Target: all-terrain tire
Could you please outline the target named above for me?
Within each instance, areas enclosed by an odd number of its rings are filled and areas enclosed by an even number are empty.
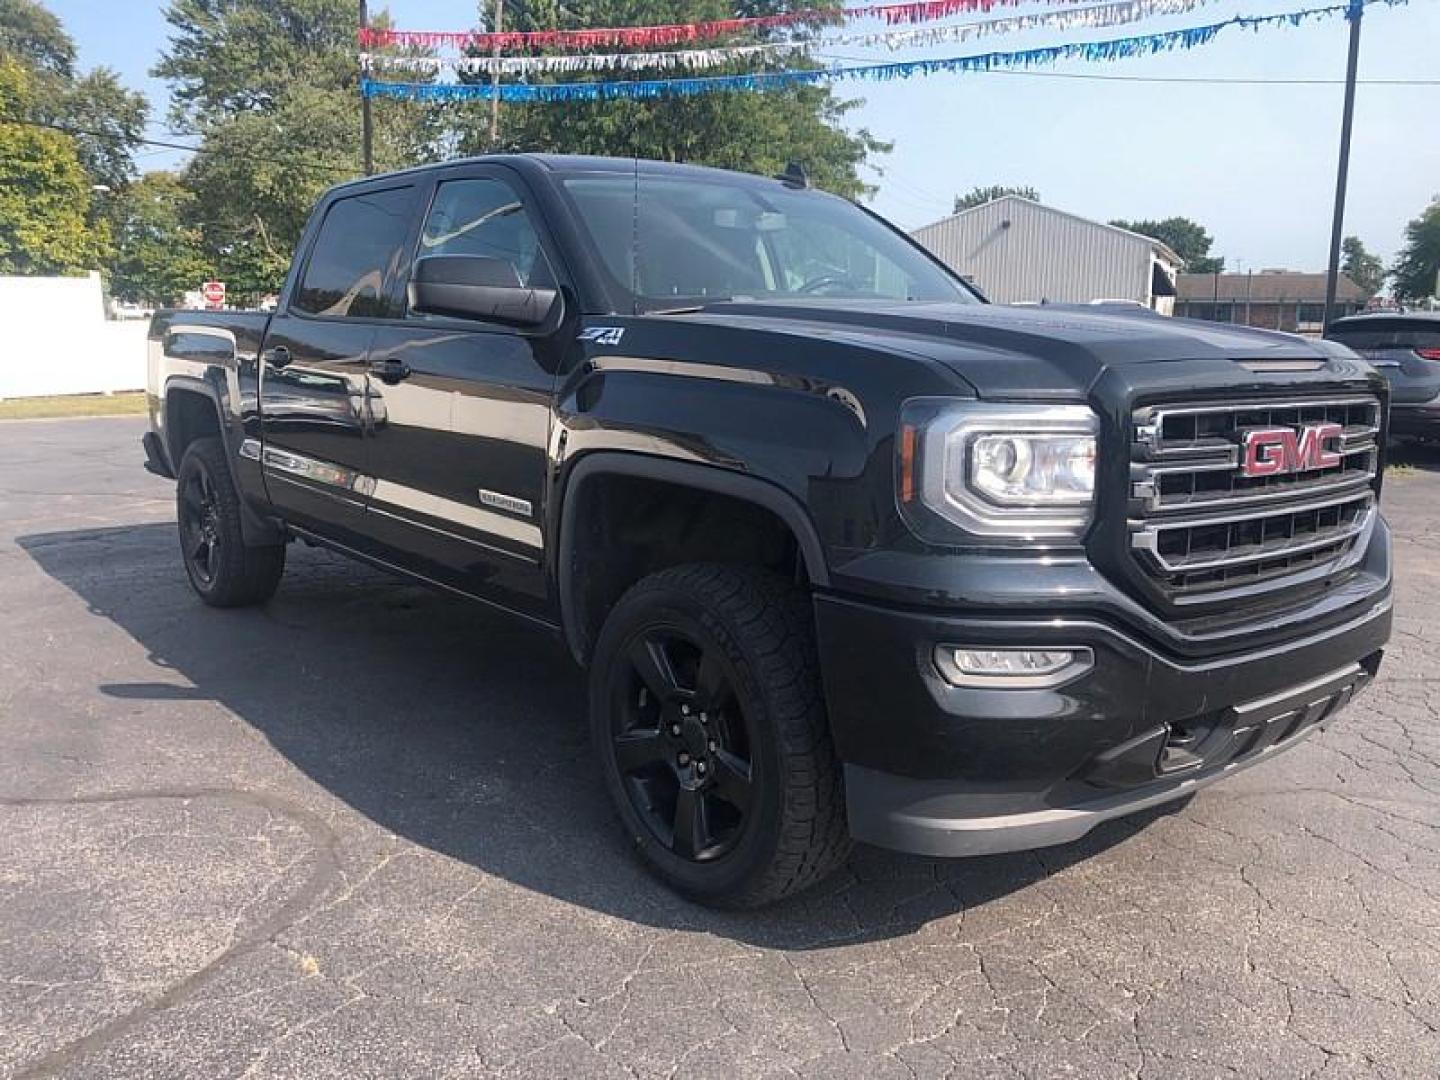
[[[633,585],[613,608],[600,635],[589,672],[592,733],[608,790],[644,864],[674,889],[700,902],[720,907],[751,908],[766,905],[813,885],[836,869],[847,857],[851,843],[845,819],[842,771],[833,745],[823,701],[812,606],[807,593],[779,576],[753,567],[693,563],[660,571]],[[649,725],[650,721],[625,720],[647,693],[630,658],[644,653],[652,641],[673,641],[677,651],[697,650],[696,670],[710,664],[734,685],[727,687],[729,710],[742,717],[751,786],[745,810],[720,854],[708,860],[677,854],[678,812],[667,843],[663,818],[644,792],[669,782],[666,769],[702,788],[708,779],[673,763],[688,758],[677,735],[680,754],[655,766],[645,789],[621,769],[617,744],[623,730]],[[730,723],[714,705],[716,715],[701,736]],[[708,781],[718,782],[720,758],[713,759]],[[675,729],[694,720],[675,711]],[[716,677],[691,677],[700,684]]]
[[[217,607],[239,607],[262,603],[274,595],[285,566],[285,545],[247,545],[243,534],[240,503],[221,440],[211,437],[193,440],[184,453],[177,474],[177,514],[183,563],[192,588],[205,603]]]

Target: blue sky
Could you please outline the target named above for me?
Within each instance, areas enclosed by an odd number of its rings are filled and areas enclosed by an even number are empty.
[[[848,119],[896,145],[868,177],[880,187],[872,206],[907,229],[948,214],[952,194],[990,183],[1030,184],[1051,204],[1096,219],[1190,216],[1207,226],[1231,269],[1323,269],[1328,241],[1342,91],[1341,85],[1151,82],[1142,79],[1342,79],[1348,34],[1343,19],[1328,19],[1293,29],[1227,30],[1212,45],[1115,63],[1070,63],[1025,74],[942,75],[890,83],[838,83],[841,94],[866,100]],[[1346,228],[1388,259],[1400,247],[1405,223],[1440,192],[1440,86],[1370,85],[1359,86]],[[109,65],[155,102],[155,137],[164,138],[165,86],[147,75],[165,43],[168,27],[156,0],[47,0],[77,41],[84,66]],[[1362,35],[1360,79],[1440,79],[1440,0],[1413,0],[1404,8],[1369,7]],[[1064,33],[1045,29],[908,52],[841,50],[847,59],[880,60],[955,55],[1127,35],[1216,22],[1235,14],[1264,14],[1324,5],[1335,0],[1213,0],[1193,12],[1126,27]],[[388,5],[398,28],[463,30],[475,22],[473,0],[392,0]],[[177,155],[151,151],[139,160],[142,168],[171,167]],[[1054,5],[1035,3],[950,22],[1044,9]]]

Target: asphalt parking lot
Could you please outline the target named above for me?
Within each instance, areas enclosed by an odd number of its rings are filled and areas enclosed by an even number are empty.
[[[296,547],[278,598],[263,610],[217,612],[202,607],[185,586],[172,525],[171,485],[141,470],[137,419],[0,423],[0,1075],[379,1077],[411,1076],[664,1077],[1436,1077],[1440,1068],[1440,456],[1410,456],[1385,491],[1399,562],[1396,635],[1380,681],[1330,729],[1283,758],[1209,789],[1179,811],[1112,825],[1065,849],[963,862],[933,862],[865,850],[824,890],[765,913],[723,916],[678,901],[638,870],[615,826],[586,749],[581,679],[552,640],[318,551]]]

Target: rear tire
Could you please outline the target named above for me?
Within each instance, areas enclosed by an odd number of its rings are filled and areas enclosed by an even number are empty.
[[[205,603],[217,607],[237,607],[262,603],[274,595],[285,566],[285,545],[247,545],[242,528],[240,502],[220,439],[212,437],[193,440],[183,455],[177,476],[177,514],[183,563],[192,588]]]
[[[811,608],[806,594],[778,576],[751,567],[698,564],[664,570],[640,581],[621,598],[603,627],[589,673],[592,734],[609,792],[644,864],[671,887],[702,904],[754,909],[814,885],[840,865],[850,850],[841,775],[823,706]]]

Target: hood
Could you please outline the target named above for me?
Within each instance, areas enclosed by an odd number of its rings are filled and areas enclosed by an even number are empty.
[[[1107,369],[1135,365],[1176,365],[1193,374],[1208,368],[1234,382],[1237,362],[1270,362],[1300,370],[1343,359],[1344,378],[1364,378],[1364,368],[1347,349],[1286,334],[1244,327],[1164,317],[1142,308],[1095,307],[1012,307],[997,305],[813,300],[808,302],[729,302],[707,306],[685,318],[844,341],[925,356],[946,366],[985,396],[1021,395],[1054,398],[1082,398]]]

